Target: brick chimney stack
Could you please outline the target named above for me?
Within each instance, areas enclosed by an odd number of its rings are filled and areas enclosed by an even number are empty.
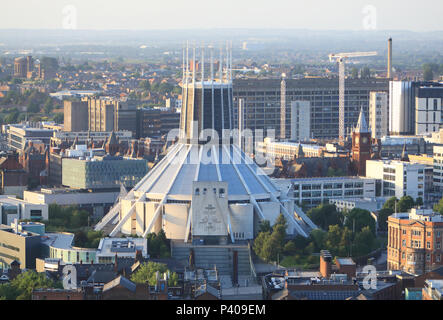
[[[320,255],[320,272],[323,278],[329,278],[331,274],[332,262],[332,257],[329,251],[327,250],[321,250]]]

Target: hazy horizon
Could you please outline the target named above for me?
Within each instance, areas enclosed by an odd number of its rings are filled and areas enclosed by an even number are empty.
[[[404,1],[362,0],[313,1],[275,0],[271,2],[267,0],[225,0],[221,2],[202,0],[192,0],[184,1],[174,0],[152,1],[127,0],[122,3],[120,0],[48,0],[44,1],[29,0],[19,2],[3,1],[1,10],[6,13],[0,21],[0,30],[59,30],[70,28],[81,30],[107,31],[120,30],[130,31],[181,30],[242,29],[258,30],[263,29],[273,30],[278,29],[324,31],[397,31],[430,32],[443,30],[443,20],[441,16],[443,9],[443,1],[427,0],[408,3]]]

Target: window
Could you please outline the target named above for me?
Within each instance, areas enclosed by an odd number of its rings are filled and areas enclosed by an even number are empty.
[[[427,249],[430,249],[430,242],[427,242]]]
[[[405,247],[406,247],[406,240],[402,240],[402,246]]]

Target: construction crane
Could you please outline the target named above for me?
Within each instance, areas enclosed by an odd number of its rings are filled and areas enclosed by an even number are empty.
[[[377,55],[377,52],[359,52],[345,53],[329,54],[329,59],[331,63],[334,60],[339,63],[339,140],[344,142],[345,133],[345,129],[344,125],[345,121],[345,60],[349,58],[362,57],[373,56]]]

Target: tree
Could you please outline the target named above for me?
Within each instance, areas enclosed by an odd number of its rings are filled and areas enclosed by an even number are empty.
[[[423,75],[424,81],[432,81],[434,78],[434,73],[431,65],[429,64],[425,64],[423,67]]]
[[[271,232],[272,227],[271,229],[270,221],[268,220],[260,220],[258,228],[259,232]]]
[[[62,113],[57,113],[54,117],[53,119],[55,123],[56,122],[58,124],[62,124],[64,121],[64,114]]]
[[[434,211],[440,213],[442,216],[443,214],[443,198],[441,198],[438,203],[434,205]]]
[[[423,198],[421,197],[417,197],[415,202],[415,206],[422,206],[423,204]]]
[[[160,230],[158,234],[154,233],[147,234],[148,246],[149,253],[152,257],[157,258],[166,258],[170,256],[170,249],[169,240],[167,240],[166,236],[163,230]]]
[[[399,200],[394,196],[393,196],[386,201],[383,206],[383,209],[390,209],[394,212],[395,211],[396,203]]]
[[[156,285],[157,282],[156,273],[159,272],[160,279],[161,277],[162,279],[164,274],[169,274],[168,286],[176,286],[178,283],[178,277],[176,273],[173,273],[168,270],[166,265],[149,261],[148,263],[143,263],[135,273],[131,277],[131,281],[136,283],[143,284],[147,283],[152,286]]]
[[[413,208],[415,204],[413,198],[410,196],[403,196],[399,201],[397,205],[397,211],[400,212],[406,212]]]
[[[293,255],[297,252],[297,248],[294,242],[295,241],[289,241],[284,245],[283,252],[287,255]]]
[[[20,113],[15,109],[16,110],[12,112],[7,115],[6,116],[4,119],[4,123],[9,124],[13,124],[17,122],[18,118]]]
[[[388,208],[382,208],[382,209],[378,211],[378,225],[380,230],[383,231],[387,231],[387,218],[395,212],[392,209]]]
[[[147,80],[141,80],[139,84],[139,88],[140,88],[144,90],[149,91],[151,88],[150,82]]]
[[[43,109],[46,114],[50,114],[53,109],[53,103],[51,99],[51,98],[48,97],[43,107]]]
[[[307,214],[310,219],[318,226],[324,230],[328,230],[330,225],[342,225],[342,221],[343,215],[337,211],[336,206],[332,204],[321,204],[321,205],[308,211]]]
[[[19,275],[13,280],[8,284],[4,285],[0,285],[0,296],[4,296],[8,300],[31,300],[32,291],[35,289],[44,288],[51,288],[60,289],[62,288],[62,284],[47,278],[46,277],[45,273],[38,273],[32,270],[29,270],[24,272]]]
[[[375,221],[373,217],[371,215],[369,211],[362,209],[358,208],[354,208],[346,214],[346,219],[345,226],[350,230],[354,230],[352,231],[356,233],[361,232],[362,229],[368,226],[375,236]]]
[[[274,228],[278,225],[282,225],[286,230],[287,226],[287,222],[283,214],[281,213],[280,213],[276,220],[274,224]]]
[[[353,252],[353,256],[360,256],[365,255],[369,253],[373,250],[375,243],[375,236],[371,230],[369,226],[367,226],[363,228],[362,227],[361,232],[358,232],[354,239],[353,248],[354,246]]]
[[[272,233],[269,231],[260,232],[254,241],[253,248],[255,253],[262,259],[267,262],[272,262],[277,260],[280,254],[284,252],[285,241],[286,235],[286,228],[287,224],[286,220],[282,214],[280,214],[277,219],[272,229]]]
[[[40,112],[40,107],[37,102],[32,101],[28,104],[27,108],[27,112],[32,113],[36,113]]]

